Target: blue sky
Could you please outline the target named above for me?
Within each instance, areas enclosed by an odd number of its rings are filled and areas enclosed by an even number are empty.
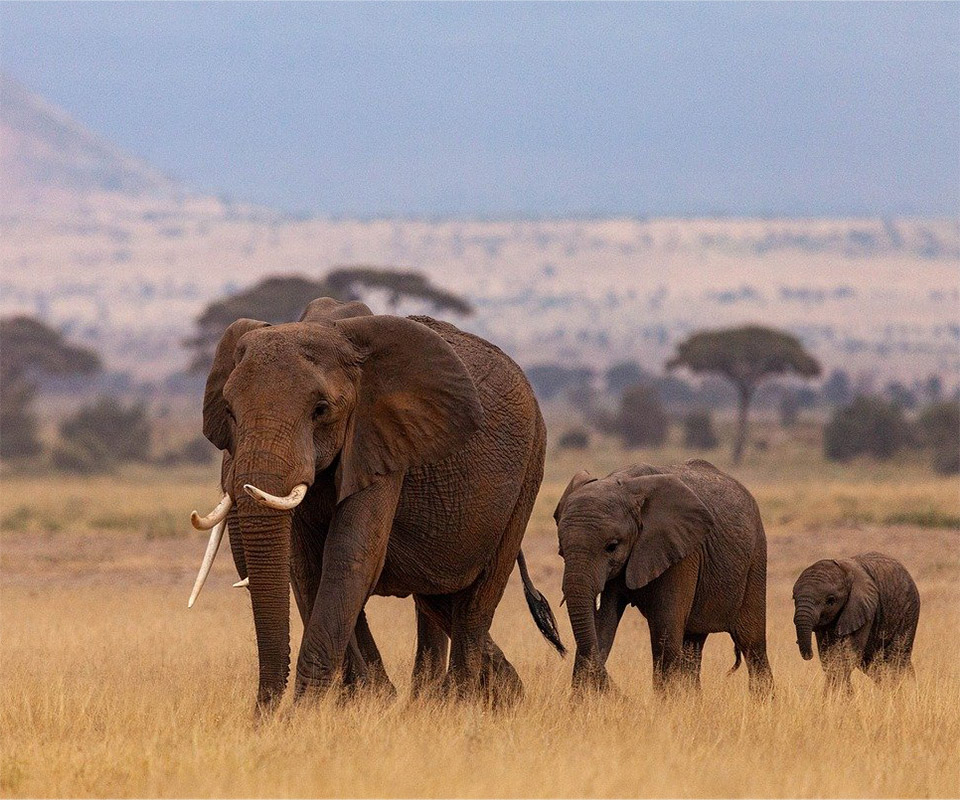
[[[609,3],[195,4],[5,3],[0,6],[0,64],[4,71],[67,110],[88,127],[195,188],[291,211],[350,216],[419,216],[721,215],[957,214],[960,179],[960,6],[944,4],[701,4]]]

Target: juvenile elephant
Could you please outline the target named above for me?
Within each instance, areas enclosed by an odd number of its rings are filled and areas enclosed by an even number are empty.
[[[562,651],[550,609],[523,569],[520,545],[542,477],[546,430],[534,395],[520,368],[494,345],[429,317],[374,316],[365,305],[320,298],[310,303],[299,322],[273,326],[246,318],[232,323],[219,342],[204,393],[203,430],[208,439],[227,454],[221,479],[224,498],[214,512],[193,524],[214,529],[195,592],[199,590],[229,514],[232,551],[251,596],[259,659],[258,708],[268,707],[284,693],[289,671],[289,585],[291,581],[305,628],[296,668],[296,693],[330,687],[340,671],[360,670],[380,658],[362,615],[369,595],[415,596],[420,640],[418,666],[424,674],[442,668],[447,659],[445,635],[451,639],[446,682],[461,695],[475,694],[483,687],[515,693],[522,684],[488,632],[515,560],[520,560],[527,598],[541,631]]]
[[[655,688],[662,691],[673,677],[681,677],[698,688],[703,643],[709,633],[729,631],[735,644],[737,669],[742,651],[748,664],[750,690],[761,695],[772,689],[772,676],[766,653],[765,623],[766,540],[756,501],[742,485],[704,460],[660,468],[648,465],[631,466],[597,480],[583,470],[573,477],[554,511],[564,566],[563,589],[577,645],[573,685],[604,688],[608,680],[605,666],[623,611],[628,604],[637,607],[649,623]]]
[[[813,659],[811,632],[815,633],[821,663],[826,675],[828,690],[851,690],[850,674],[856,667],[878,681],[886,674],[898,678],[912,673],[911,654],[919,617],[920,603],[918,590],[911,576],[899,561],[879,553],[870,552],[847,559],[818,561],[804,570],[795,583],[793,593],[795,608],[794,621],[800,653],[805,660]]]

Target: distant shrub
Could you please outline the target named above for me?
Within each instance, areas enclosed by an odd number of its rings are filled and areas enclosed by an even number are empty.
[[[960,401],[946,401],[932,404],[926,407],[918,417],[917,424],[923,442],[933,449],[933,469],[940,474],[960,474]]]
[[[703,450],[711,450],[716,448],[719,442],[713,427],[712,417],[709,411],[704,411],[689,412],[684,419],[684,445],[689,448]]]
[[[586,449],[589,445],[589,435],[587,431],[581,428],[568,430],[559,437],[557,444],[558,448],[579,450]]]
[[[151,435],[151,425],[144,405],[140,402],[124,408],[115,398],[99,398],[93,405],[84,407],[60,425],[61,442],[80,444],[92,455],[103,453],[113,461],[145,461],[149,455]]]
[[[796,393],[792,391],[788,390],[782,393],[779,403],[779,413],[781,425],[786,428],[793,428],[797,423],[799,418],[800,408],[800,403]]]
[[[879,459],[887,459],[912,442],[911,430],[900,406],[877,397],[859,397],[849,405],[837,410],[824,429],[824,454],[828,460],[843,461],[861,455],[869,455]]]
[[[626,447],[655,446],[662,444],[666,439],[668,431],[668,419],[663,409],[658,393],[655,388],[644,386],[632,386],[622,393],[620,409],[614,423],[616,431]]]
[[[197,436],[187,442],[179,448],[165,453],[159,460],[159,464],[172,466],[181,464],[204,465],[211,463],[217,451],[204,436]]]
[[[40,452],[41,446],[37,435],[38,425],[36,417],[30,409],[37,389],[32,383],[16,378],[0,380],[0,458],[19,458],[33,456]]]
[[[54,447],[51,453],[51,462],[54,467],[63,471],[86,475],[99,474],[110,472],[116,467],[116,460],[101,440],[85,432],[81,432],[73,437],[61,440]]]

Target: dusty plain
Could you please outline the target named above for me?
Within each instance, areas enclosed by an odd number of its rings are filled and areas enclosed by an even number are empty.
[[[777,689],[772,702],[756,703],[747,696],[745,668],[728,677],[734,647],[726,634],[711,635],[705,648],[702,695],[659,700],[652,695],[646,624],[635,611],[627,610],[609,665],[619,695],[575,700],[568,689],[572,658],[561,660],[537,634],[515,575],[499,609],[492,632],[527,684],[525,700],[509,711],[407,699],[414,647],[414,614],[410,599],[371,599],[370,623],[400,693],[395,703],[374,697],[293,707],[288,695],[278,716],[255,727],[251,714],[256,675],[255,643],[247,593],[229,588],[235,574],[226,548],[195,608],[185,606],[206,537],[191,530],[186,515],[215,499],[218,469],[136,467],[110,478],[82,479],[51,474],[3,475],[0,505],[0,711],[2,796],[195,796],[431,796],[661,796],[946,797],[960,794],[960,662],[958,590],[960,583],[960,501],[956,479],[936,477],[920,459],[838,466],[821,461],[814,429],[789,434],[771,430],[765,451],[754,450],[734,473],[758,496],[769,539],[768,640]],[[823,701],[819,666],[801,660],[793,640],[791,586],[800,569],[820,557],[848,555],[873,548],[901,558],[918,581],[923,603],[915,653],[916,682],[897,691],[878,688],[858,673],[851,699]],[[559,608],[561,574],[552,509],[569,476],[583,466],[598,474],[631,462],[665,463],[702,454],[671,448],[626,452],[608,440],[596,439],[588,451],[549,453],[547,473],[524,543],[535,581],[552,602],[568,646],[574,643],[564,609]],[[721,467],[730,467],[724,450],[706,455]],[[293,656],[301,633],[294,621]]]

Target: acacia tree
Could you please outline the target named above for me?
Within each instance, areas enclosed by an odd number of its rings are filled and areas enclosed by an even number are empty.
[[[209,367],[215,347],[225,329],[235,320],[246,317],[277,324],[297,319],[309,301],[317,297],[326,296],[342,301],[361,300],[363,293],[373,290],[387,290],[389,308],[393,313],[402,299],[410,299],[425,302],[436,310],[465,315],[472,313],[471,305],[463,298],[434,286],[421,273],[362,266],[338,268],[318,280],[300,275],[269,276],[250,288],[209,304],[196,320],[197,333],[183,343],[195,353],[190,370],[202,372]]]
[[[821,370],[819,362],[805,350],[800,341],[789,333],[759,326],[743,327],[697,332],[678,345],[674,357],[666,363],[667,368],[686,367],[695,373],[712,373],[721,375],[733,384],[738,394],[738,426],[733,454],[734,463],[740,463],[747,436],[749,407],[757,386],[768,377],[792,373],[807,378],[817,377]]]
[[[15,316],[0,320],[0,455],[7,457],[35,455],[41,449],[36,435],[37,421],[31,406],[37,390],[33,377],[40,374],[89,374],[99,370],[102,365],[97,354],[89,349],[68,344],[59,332],[28,316]]]

